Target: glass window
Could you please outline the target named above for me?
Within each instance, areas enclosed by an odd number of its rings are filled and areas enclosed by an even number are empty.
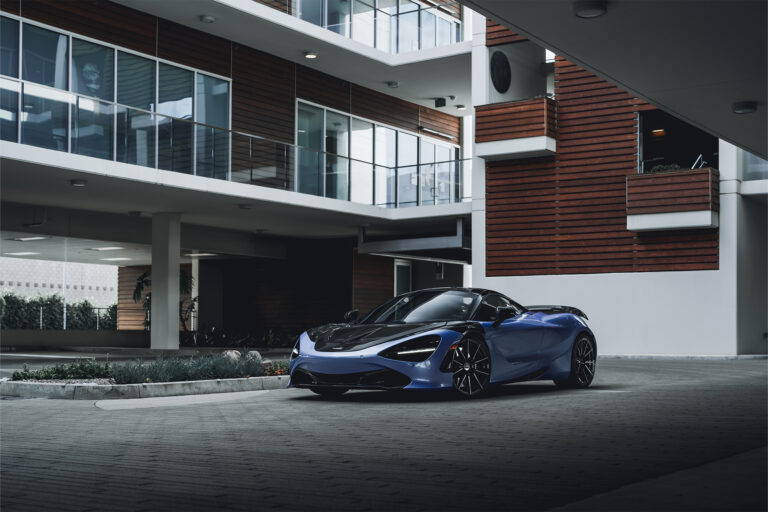
[[[375,11],[373,5],[373,0],[354,0],[353,9],[354,14],[352,30],[353,39],[370,46],[374,46],[374,37],[375,33],[374,26],[374,15]]]
[[[381,50],[390,53],[393,47],[392,44],[394,33],[392,26],[396,19],[397,5],[396,0],[378,0],[377,4],[376,19],[376,47]]]
[[[756,180],[763,180],[768,179],[768,160],[760,158],[760,157],[745,150],[743,152],[743,180],[747,181]]]
[[[21,127],[22,143],[49,149],[61,151],[67,151],[67,136],[68,110],[69,104],[72,100],[70,93],[29,84],[23,84],[23,109],[21,117]]]
[[[395,262],[395,295],[397,296],[411,291],[411,266],[410,262]]]
[[[421,145],[420,164],[419,168],[421,192],[420,196],[422,205],[431,205],[435,204],[435,144],[426,141],[422,138]]]
[[[196,174],[198,175],[220,179],[227,179],[228,175],[229,149],[229,135],[227,131],[214,127],[228,128],[229,122],[229,85],[227,81],[201,74],[197,74],[197,121],[209,126],[197,126],[197,153]]]
[[[346,37],[350,37],[350,0],[327,0],[327,19],[326,28],[330,30]]]
[[[139,56],[118,51],[117,88],[117,103],[146,110],[155,111],[156,62]]]
[[[0,74],[16,78],[18,78],[19,52],[19,22],[8,18],[2,17],[0,20]]]
[[[441,17],[438,18],[437,37],[437,45],[440,46],[451,44],[451,22]]]
[[[97,44],[77,39],[72,39],[72,91],[77,93],[110,101],[114,99],[114,50]]]
[[[455,34],[455,38],[454,36],[453,42],[461,42],[462,40],[461,29],[461,25],[457,20],[455,23],[454,21]]]
[[[419,5],[408,0],[400,0],[400,13],[398,17],[398,52],[402,53],[419,49]]]
[[[416,206],[418,198],[418,137],[413,135],[402,132],[398,132],[398,151],[397,155],[398,165],[398,206]]]
[[[18,105],[21,86],[17,81],[0,78],[0,140],[4,140],[13,142],[17,142],[18,134],[17,128],[18,116]]]
[[[68,66],[68,39],[65,35],[31,25],[25,24],[23,28],[23,47],[22,78],[28,81],[57,88],[66,90],[68,86],[67,70]]]
[[[193,115],[193,85],[194,72],[166,64],[160,62],[159,69],[158,92],[158,112],[178,119],[158,115],[158,166],[162,169],[191,174],[193,170],[192,150],[193,144],[193,124],[179,119],[191,120]]]
[[[451,148],[437,145],[436,148],[436,185],[435,190],[436,202],[439,204],[449,203],[451,200],[451,166],[454,164],[451,161]]]
[[[323,4],[324,0],[298,0],[296,7],[297,11],[296,15],[301,19],[316,25],[319,26],[323,26]]]
[[[323,195],[322,171],[321,173],[323,157],[322,150],[324,115],[323,109],[299,103],[298,109],[297,131],[298,159],[298,181],[297,188],[299,192],[317,195]]]
[[[155,115],[126,107],[117,106],[117,138],[116,159],[121,162],[150,167],[155,167]]]
[[[393,129],[380,126],[375,126],[375,133],[376,140],[375,147],[375,162],[376,166],[375,173],[375,204],[379,206],[396,207],[396,177],[397,155],[397,132]]]
[[[421,27],[421,47],[422,49],[435,47],[436,43],[436,15],[426,10],[422,10]]]
[[[348,192],[349,158],[349,132],[349,116],[327,111],[326,116],[326,138],[325,145],[326,157],[325,196],[338,199],[348,200],[349,196]]]
[[[492,294],[485,297],[478,308],[477,312],[475,314],[475,319],[479,321],[495,321],[498,316],[498,307],[514,307],[510,301],[500,295]]]
[[[350,154],[352,159],[350,170],[350,201],[366,204],[373,204],[373,191],[374,187],[373,166],[370,162],[374,161],[374,127],[372,123],[353,118],[351,124],[352,130]]]
[[[88,98],[76,97],[76,102],[72,107],[72,120],[71,151],[77,154],[111,160],[113,154],[112,150],[113,142],[113,105]]]

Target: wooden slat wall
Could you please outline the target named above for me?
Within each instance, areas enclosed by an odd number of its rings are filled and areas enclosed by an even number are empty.
[[[421,130],[422,133],[427,136],[451,142],[455,144],[460,144],[460,124],[458,118],[440,111],[421,106],[419,108],[419,120],[422,127],[448,135],[448,138]]]
[[[20,13],[20,0],[0,0],[0,11],[4,11],[12,14],[19,15]]]
[[[719,172],[711,168],[702,168],[697,170],[636,175],[628,176],[626,183],[626,211],[628,215],[697,211],[719,211]]]
[[[361,318],[377,306],[392,298],[394,294],[394,264],[391,258],[361,254],[355,249],[353,255],[353,277],[352,308],[359,309]]]
[[[351,88],[352,100],[351,110],[352,114],[414,132],[418,131],[419,123],[419,106],[404,100],[398,99],[379,92],[353,84]]]
[[[303,99],[344,112],[350,113],[351,103],[350,83],[346,81],[326,74],[308,67],[297,65],[296,75],[296,94],[298,98]]]
[[[233,59],[232,110],[232,125],[233,129],[293,144],[295,135],[295,64],[260,51],[233,43],[232,55]]]
[[[444,12],[449,15],[460,20],[462,19],[462,14],[461,5],[458,1],[454,0],[423,0],[427,5],[437,6],[440,11]]]
[[[156,41],[157,18],[142,12],[103,0],[86,0],[72,1],[50,0],[21,0],[21,16],[103,41],[125,47],[154,56],[156,55]]]
[[[252,0],[254,1],[272,8],[284,13],[288,13],[289,11],[290,4],[292,4],[292,0]]]
[[[549,98],[536,98],[531,100],[485,105],[476,107],[475,123],[476,121],[475,139],[477,143],[538,136],[556,137],[556,128],[555,101]]]
[[[486,233],[487,275],[495,276],[718,269],[718,230],[702,230],[638,233],[626,231],[626,177],[637,173],[636,112],[653,107],[565,60],[557,58],[555,67],[558,131],[557,153],[554,157],[486,163],[486,200],[487,210]]]
[[[159,18],[157,30],[157,56],[160,58],[231,78],[231,45],[230,41]]]
[[[136,280],[143,272],[151,268],[149,265],[140,266],[118,267],[118,290],[117,313],[117,330],[144,330],[144,315],[142,302],[134,303],[133,298],[133,292],[136,286]],[[187,307],[190,299],[190,295],[186,294],[180,297],[184,302],[182,307]],[[180,266],[187,274],[191,273],[191,265],[184,264]],[[143,296],[151,292],[151,286],[143,288]],[[181,321],[178,327],[182,330]]]
[[[527,41],[527,38],[512,31],[506,27],[489,19],[486,19],[486,46],[493,46],[518,42]]]

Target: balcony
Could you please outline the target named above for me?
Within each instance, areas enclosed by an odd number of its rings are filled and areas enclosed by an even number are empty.
[[[546,97],[541,97],[518,101],[485,105],[476,107],[475,150],[478,156],[487,160],[499,160],[553,155],[556,150],[556,105],[553,99]]]
[[[719,227],[719,172],[711,167],[702,169],[654,173],[628,176],[626,180],[626,199],[627,229],[631,231],[650,231],[680,229],[702,229]]]
[[[159,170],[171,171],[207,178],[302,193],[386,208],[397,208],[465,202],[469,200],[470,163],[462,160],[440,161],[407,166],[389,167],[336,154],[319,151],[171,116],[105,101],[23,81],[0,78],[0,140]],[[201,182],[200,190],[207,187]]]
[[[390,54],[398,54],[449,45],[463,41],[461,22],[455,16],[460,15],[461,7],[459,2],[445,2],[438,6],[424,7],[412,1],[387,2],[385,7],[384,2],[373,0],[352,0],[348,1],[330,0],[308,2],[297,0],[252,0],[277,10]]]

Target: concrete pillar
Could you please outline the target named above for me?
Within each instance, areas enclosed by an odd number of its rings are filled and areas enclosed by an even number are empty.
[[[152,218],[152,270],[151,333],[151,348],[163,350],[179,350],[179,302],[180,294],[179,289],[180,259],[180,213],[155,213]]]

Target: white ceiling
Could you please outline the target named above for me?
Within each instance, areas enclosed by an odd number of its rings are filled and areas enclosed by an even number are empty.
[[[763,157],[768,159],[768,82],[766,78],[768,61],[767,11],[766,0],[607,0],[607,14],[595,19],[581,19],[573,15],[572,0],[461,0],[463,4],[527,36],[539,44],[599,75],[687,122]],[[739,101],[758,101],[757,113],[744,115],[732,114],[731,104]]]
[[[390,95],[434,109],[434,98],[456,96],[441,111],[456,116],[464,115],[455,105],[471,105],[471,41],[453,45],[399,55],[391,55],[250,0],[185,0],[182,10],[179,2],[150,0],[113,0],[117,3],[202,31],[210,33]],[[211,24],[202,23],[199,18],[202,14],[213,15],[217,20]],[[305,50],[318,53],[318,58],[313,60],[304,59]],[[387,81],[400,82],[399,88],[388,88]]]

